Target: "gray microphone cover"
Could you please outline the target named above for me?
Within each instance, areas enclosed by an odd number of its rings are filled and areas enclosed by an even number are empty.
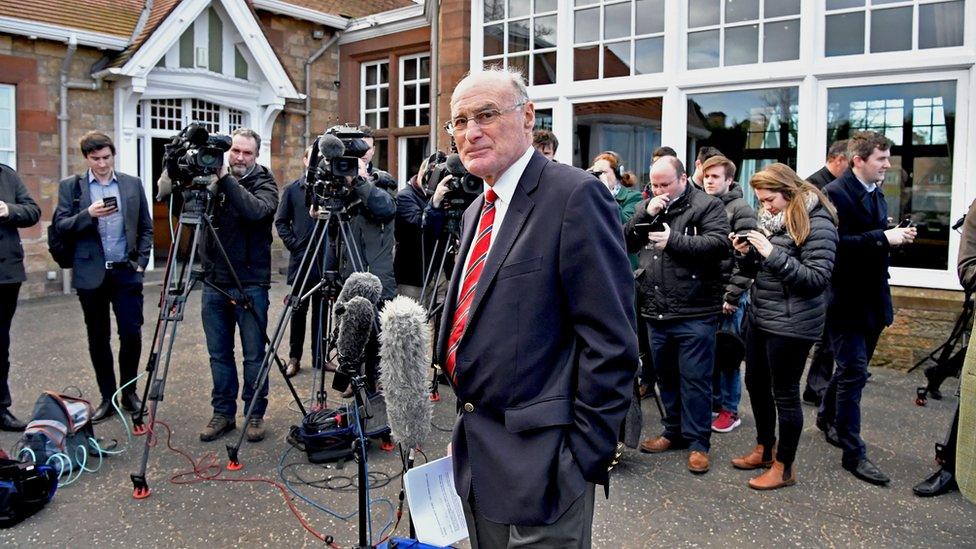
[[[399,296],[387,303],[380,315],[380,380],[384,392],[392,438],[408,449],[420,447],[431,430],[432,405],[430,399],[429,370],[431,362],[431,333],[424,308],[410,297]]]

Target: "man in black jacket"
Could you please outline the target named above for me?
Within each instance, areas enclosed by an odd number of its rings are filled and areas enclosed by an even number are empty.
[[[817,426],[827,435],[827,441],[843,449],[842,465],[858,478],[873,484],[885,485],[891,480],[866,457],[866,446],[860,435],[861,418],[860,407],[861,396],[868,377],[868,367],[882,330],[893,322],[893,311],[888,277],[889,253],[891,248],[912,243],[917,233],[914,228],[888,228],[888,209],[881,187],[889,166],[891,141],[877,132],[861,131],[850,137],[848,145],[848,157],[852,166],[840,177],[823,189],[837,209],[839,240],[832,278],[832,290],[827,319],[836,368],[830,381],[817,417]]]
[[[16,308],[18,295],[21,283],[27,279],[23,263],[24,253],[18,229],[35,225],[40,217],[40,209],[28,193],[26,188],[14,169],[0,163],[0,431],[21,431],[27,426],[9,411],[12,402],[8,382],[10,364],[9,360],[10,328]]]
[[[217,183],[217,203],[214,209],[213,223],[220,243],[226,252],[230,262],[228,267],[210,235],[205,233],[201,254],[206,273],[202,295],[202,318],[214,384],[212,395],[213,417],[200,435],[201,441],[212,441],[235,428],[236,404],[239,386],[234,356],[235,327],[240,329],[243,355],[244,385],[241,397],[245,405],[250,401],[265,352],[271,266],[272,221],[278,202],[277,184],[270,170],[256,163],[260,147],[260,136],[252,130],[242,128],[233,132],[231,148],[227,155],[228,165],[223,168]],[[246,431],[247,439],[252,442],[263,440],[265,433],[263,419],[267,404],[268,381],[264,380]],[[236,287],[231,267],[243,287],[243,293]]]
[[[715,336],[722,307],[725,282],[722,266],[731,253],[730,226],[722,201],[689,184],[683,165],[676,157],[663,157],[652,165],[650,177],[654,197],[641,203],[624,229],[629,253],[639,252],[640,268],[635,272],[638,288],[640,314],[647,319],[650,327],[651,350],[665,411],[663,435],[641,442],[641,450],[650,453],[689,447],[688,469],[695,474],[708,471],[711,426],[712,374],[714,360]]]
[[[834,359],[830,346],[828,329],[826,325],[820,340],[814,344],[811,353],[811,359],[805,386],[802,397],[805,402],[819,407],[833,371]],[[847,150],[848,140],[837,140],[829,146],[825,166],[809,176],[807,180],[821,190],[827,185],[842,175],[848,168]]]
[[[425,237],[423,229],[423,217],[428,198],[422,182],[423,176],[427,170],[429,159],[422,163],[418,173],[411,177],[406,186],[397,193],[397,201],[395,227],[396,245],[394,260],[394,270],[396,278],[398,295],[404,295],[416,299],[420,298],[425,275],[425,268],[433,252],[434,238]]]

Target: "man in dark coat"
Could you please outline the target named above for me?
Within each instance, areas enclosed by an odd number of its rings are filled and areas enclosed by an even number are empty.
[[[534,109],[520,75],[500,70],[488,70],[468,75],[452,92],[450,123],[464,167],[485,181],[485,195],[474,200],[463,216],[458,260],[465,267],[455,269],[446,297],[438,354],[457,395],[459,411],[452,438],[455,485],[463,503],[472,545],[475,549],[522,546],[590,548],[595,484],[607,484],[637,365],[633,284],[615,204],[606,187],[580,169],[547,160],[532,148]]]
[[[819,341],[815,343],[811,352],[811,359],[805,386],[802,397],[805,402],[818,406],[821,402],[833,371],[834,359],[830,346],[828,329],[826,325]],[[847,150],[848,140],[836,140],[828,149],[825,166],[806,179],[821,190],[828,184],[842,175],[848,169]]]
[[[122,407],[129,412],[139,410],[142,403],[136,395],[136,383],[129,383],[136,377],[141,353],[141,329],[143,322],[143,278],[153,242],[153,226],[145,190],[140,179],[114,170],[115,148],[111,139],[102,132],[90,132],[81,139],[80,147],[89,169],[84,173],[62,180],[59,185],[58,204],[52,221],[61,233],[70,235],[75,242],[72,285],[76,290],[84,313],[90,357],[95,371],[101,400],[92,417],[95,422],[105,419],[112,413],[111,402],[116,386],[111,345],[110,307],[114,310],[119,338],[119,367]]]
[[[394,258],[394,268],[398,295],[404,295],[416,299],[420,298],[426,272],[425,268],[433,252],[435,239],[424,236],[423,219],[428,197],[422,185],[422,177],[429,163],[425,159],[419,172],[410,178],[407,185],[398,191],[395,226],[396,246]]]
[[[885,485],[890,479],[866,457],[866,446],[860,436],[861,418],[860,406],[861,396],[868,377],[868,367],[882,330],[894,321],[888,273],[890,248],[912,243],[917,233],[914,228],[888,228],[888,209],[880,186],[889,167],[891,141],[877,132],[856,132],[848,141],[848,156],[851,166],[842,176],[825,187],[825,192],[837,209],[839,241],[832,279],[832,289],[827,322],[836,365],[817,417],[817,426],[826,433],[828,441],[843,449],[842,465],[858,478],[874,484]]]
[[[10,364],[9,359],[10,331],[12,321],[16,308],[18,295],[21,283],[27,280],[23,263],[24,253],[18,229],[35,225],[40,218],[40,209],[31,197],[16,172],[10,167],[0,163],[0,430],[9,431],[21,431],[27,426],[9,411],[12,402],[8,381]]]
[[[707,194],[689,181],[681,161],[666,155],[652,165],[650,177],[654,198],[642,202],[624,229],[629,252],[640,252],[640,268],[635,273],[641,313],[649,322],[652,357],[665,410],[664,430],[661,436],[641,442],[641,451],[652,453],[689,448],[687,468],[698,475],[708,471],[711,427],[712,378],[716,335],[726,281],[722,268],[731,253],[730,225],[721,200]]]

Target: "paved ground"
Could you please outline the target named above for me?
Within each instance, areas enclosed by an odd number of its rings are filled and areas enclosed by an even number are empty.
[[[932,443],[942,437],[955,403],[955,397],[919,409],[912,404],[913,389],[922,376],[876,369],[863,401],[865,432],[871,458],[894,479],[891,487],[879,488],[862,483],[840,468],[840,452],[827,445],[813,425],[813,408],[805,408],[807,422],[797,462],[798,485],[771,493],[756,493],[745,485],[751,473],[733,470],[728,459],[752,447],[754,432],[746,395],[743,404],[744,425],[733,433],[713,436],[713,471],[697,478],[684,469],[684,452],[652,457],[629,450],[614,475],[610,501],[598,496],[594,529],[596,547],[702,546],[811,547],[976,547],[976,507],[957,493],[929,500],[914,498],[910,487],[932,470]],[[125,454],[107,459],[101,469],[60,490],[48,508],[17,527],[0,532],[0,543],[17,546],[53,545],[118,547],[125,546],[301,546],[319,543],[301,528],[276,488],[260,483],[207,482],[190,485],[172,485],[170,477],[188,469],[187,461],[162,445],[152,448],[149,473],[153,494],[147,500],[132,500],[130,477],[142,450],[142,438],[124,443]],[[88,356],[80,308],[75,297],[57,297],[22,303],[14,322],[11,382],[17,415],[26,419],[39,392],[76,386],[89,398],[97,394]],[[160,419],[174,427],[173,444],[197,458],[213,451],[224,464],[223,442],[202,444],[196,434],[209,418],[210,375],[199,318],[198,293],[189,302],[187,320],[182,325]],[[308,479],[332,476],[337,487],[356,467],[324,470],[309,465],[294,451],[281,458],[289,447],[283,440],[289,426],[300,419],[279,376],[273,378],[268,440],[243,446],[244,471],[222,473],[222,478],[276,478],[279,463],[298,463],[292,468]],[[334,536],[341,547],[355,544],[356,521],[341,521],[298,500],[297,505],[315,529]],[[356,493],[303,487],[301,494],[342,516],[356,510]],[[370,471],[395,476],[398,459],[377,449],[371,452]],[[159,287],[147,287],[145,349],[149,346]],[[435,425],[448,428],[455,405],[449,391],[435,409]],[[430,458],[442,457],[449,435],[435,430],[427,446]],[[373,514],[374,531],[380,531],[390,518],[389,505],[378,503]],[[98,436],[126,439],[118,421],[98,425]],[[374,498],[395,501],[400,483],[396,480],[372,492]],[[645,421],[651,434],[657,435],[657,410],[645,400]],[[273,285],[272,320],[280,313],[283,284]],[[295,379],[303,396],[310,393],[311,376],[305,371]],[[18,437],[4,432],[0,444],[9,450]],[[396,533],[406,535],[406,523]]]

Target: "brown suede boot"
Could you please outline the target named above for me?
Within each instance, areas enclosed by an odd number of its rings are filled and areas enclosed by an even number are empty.
[[[752,470],[760,468],[770,468],[773,464],[773,460],[771,456],[772,452],[766,453],[765,445],[759,444],[748,454],[731,460],[732,465],[737,469],[746,470]],[[766,458],[767,455],[771,457]]]
[[[751,488],[758,490],[772,490],[794,485],[796,481],[796,476],[792,469],[792,465],[788,471],[782,462],[775,460],[770,469],[759,476],[750,480],[748,483]]]

